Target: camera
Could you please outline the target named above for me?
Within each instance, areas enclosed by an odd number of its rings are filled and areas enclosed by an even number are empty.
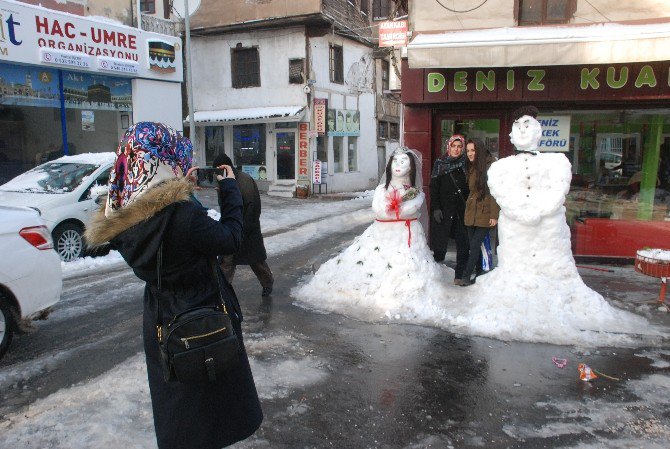
[[[226,178],[227,174],[225,169],[211,168],[197,168],[197,185],[201,187],[217,187],[218,183],[216,176],[220,175]]]

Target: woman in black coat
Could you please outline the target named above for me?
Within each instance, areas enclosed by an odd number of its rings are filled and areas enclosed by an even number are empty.
[[[145,281],[143,328],[144,344],[156,435],[159,449],[218,449],[246,438],[258,428],[262,420],[261,409],[243,342],[240,323],[242,316],[235,294],[218,269],[214,258],[219,254],[230,254],[238,250],[241,241],[242,219],[242,200],[230,166],[226,178],[219,177],[218,183],[225,200],[219,223],[208,217],[206,209],[193,197],[194,185],[183,175],[188,173],[191,163],[191,143],[161,123],[141,122],[130,128],[121,142],[117,155],[128,152],[128,169],[123,172],[112,171],[106,208],[98,213],[86,231],[87,245],[97,245],[108,241],[117,249],[139,278]],[[162,242],[163,246],[160,299],[162,320],[167,323],[178,313],[197,306],[218,304],[219,300],[219,285],[240,342],[239,363],[228,371],[225,379],[197,384],[166,382],[163,377],[157,335],[157,253]]]
[[[464,223],[465,201],[469,192],[465,167],[466,159],[464,151],[465,142],[463,136],[456,134],[449,139],[445,155],[436,161],[431,174],[430,190],[431,208],[431,247],[433,251],[435,261],[439,262],[443,261],[447,251],[447,245],[449,238],[454,238],[456,245],[456,262],[454,283],[461,286],[463,273],[469,254],[469,241]]]

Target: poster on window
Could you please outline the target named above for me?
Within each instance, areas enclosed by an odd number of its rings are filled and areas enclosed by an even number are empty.
[[[250,176],[256,180],[267,180],[267,170],[265,166],[259,165],[242,165],[242,171]]]
[[[81,110],[82,124],[82,131],[95,131],[95,120],[94,111],[90,110]]]
[[[570,126],[571,116],[549,115],[538,115],[537,119],[540,123],[542,128],[542,136],[538,146],[538,150],[544,152],[569,152],[570,148]]]
[[[340,109],[328,109],[327,117],[328,135],[331,136],[360,136],[360,112],[356,110]]]

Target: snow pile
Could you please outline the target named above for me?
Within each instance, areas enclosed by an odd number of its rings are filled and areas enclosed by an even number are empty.
[[[509,340],[588,346],[609,345],[629,345],[642,339],[650,343],[662,333],[641,317],[613,307],[599,294],[586,286],[579,275],[571,252],[570,237],[563,204],[570,180],[570,164],[562,154],[522,154],[495,162],[488,173],[491,191],[500,205],[498,267],[471,287],[452,286],[453,271],[434,262],[418,221],[411,222],[412,248],[407,247],[408,230],[404,222],[374,223],[342,253],[323,264],[314,277],[292,292],[300,305],[314,309],[337,312],[366,320],[386,322],[391,321],[433,325],[456,332]]]

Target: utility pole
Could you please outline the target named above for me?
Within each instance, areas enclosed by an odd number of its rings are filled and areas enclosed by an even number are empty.
[[[188,104],[189,124],[189,136],[193,146],[194,152],[193,156],[194,160],[193,165],[197,165],[201,163],[206,163],[206,161],[199,161],[199,150],[197,144],[197,135],[195,127],[193,99],[193,88],[192,75],[191,52],[190,24],[188,0],[184,0],[184,8],[185,12],[184,17],[185,35],[185,39],[186,73],[186,88]]]

